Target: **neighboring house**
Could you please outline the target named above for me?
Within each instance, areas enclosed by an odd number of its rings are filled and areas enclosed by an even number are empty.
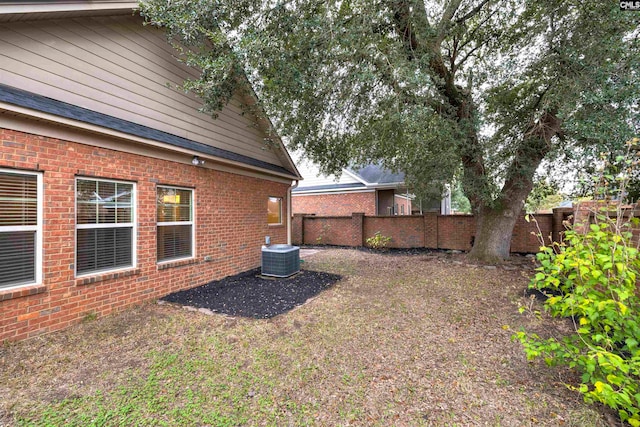
[[[430,211],[435,211],[445,214],[450,213],[450,195],[439,201],[417,201],[405,185],[403,173],[394,173],[377,165],[372,164],[361,168],[353,168],[343,169],[340,177],[323,175],[315,164],[307,160],[298,160],[297,165],[304,180],[293,192],[292,205],[294,213],[314,214],[320,216],[348,216],[357,211],[369,216],[380,215],[408,215]]]
[[[301,178],[294,164],[267,121],[259,121],[242,112],[240,98],[235,99],[214,118],[197,111],[202,102],[175,87],[198,72],[178,62],[161,29],[143,25],[143,19],[135,12],[138,3],[118,1],[26,1],[0,4],[0,340],[17,340],[63,328],[89,315],[101,315],[260,266],[260,248],[268,235],[273,243],[287,243],[290,238],[290,196],[292,182]]]

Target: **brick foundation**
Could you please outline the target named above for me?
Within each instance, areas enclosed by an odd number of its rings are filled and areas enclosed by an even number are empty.
[[[44,181],[43,282],[37,285],[0,290],[0,340],[19,340],[64,328],[79,321],[88,314],[102,316],[183,289],[201,285],[207,282],[260,266],[260,248],[268,234],[273,243],[286,243],[286,226],[267,226],[267,196],[283,197],[283,209],[286,205],[287,184],[208,169],[4,129],[0,129],[0,168],[43,172]],[[136,268],[79,278],[74,277],[75,247],[75,177],[92,177],[135,182],[137,195],[136,217],[137,229],[137,263]],[[170,185],[194,188],[195,202],[196,250],[194,259],[162,264],[156,262],[156,185]]]

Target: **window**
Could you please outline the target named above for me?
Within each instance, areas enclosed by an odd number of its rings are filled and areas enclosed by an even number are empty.
[[[134,247],[135,237],[134,217],[135,195],[135,184],[108,180],[101,180],[77,178],[76,186],[76,273],[80,275],[129,267],[134,267],[135,251]]]
[[[282,224],[282,198],[276,197],[268,197],[267,214],[267,221],[269,225],[278,225]]]
[[[157,192],[157,260],[160,261],[192,257],[194,253],[193,200],[193,190],[180,188],[168,187],[158,187]]]
[[[41,282],[42,236],[42,196],[43,190],[42,175],[38,173],[17,172],[5,170],[0,170],[0,266],[2,266],[0,274],[0,289],[16,286],[32,284]]]

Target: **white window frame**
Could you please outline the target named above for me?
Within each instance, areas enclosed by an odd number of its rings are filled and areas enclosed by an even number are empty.
[[[269,204],[270,199],[275,199],[279,200],[280,212],[279,216],[281,220],[277,223],[270,223],[268,222],[269,220],[267,216],[267,222],[268,226],[280,226],[284,224],[284,220],[283,207],[284,203],[283,202],[283,197],[275,196],[268,196],[267,204],[268,202]]]
[[[106,274],[113,272],[133,269],[137,267],[137,186],[135,182],[83,176],[76,176],[74,186],[74,219],[75,223],[74,238],[74,272],[76,278]],[[77,221],[77,188],[78,180],[108,182],[132,185],[132,194],[131,201],[132,207],[130,223],[112,224],[78,224]],[[132,261],[131,265],[111,269],[97,270],[81,273],[77,273],[77,267],[78,245],[77,239],[78,235],[77,230],[82,229],[97,229],[128,228],[129,226],[132,230]]]
[[[0,173],[6,173],[16,175],[27,175],[36,176],[37,200],[37,206],[36,208],[37,218],[35,226],[0,226],[0,233],[26,231],[36,231],[36,245],[34,265],[35,265],[35,281],[21,284],[0,287],[0,291],[3,291],[28,286],[38,285],[42,284],[43,276],[42,268],[43,264],[43,214],[44,210],[43,206],[44,194],[43,174],[41,172],[6,169],[0,168]]]
[[[195,220],[196,202],[194,189],[192,188],[168,185],[157,185],[156,190],[156,207],[155,205],[156,213],[156,227],[167,226],[178,226],[191,225],[191,255],[189,256],[174,258],[163,260],[158,260],[158,255],[156,251],[156,260],[157,264],[162,264],[191,259],[196,258],[196,235],[195,231],[196,227]],[[157,192],[159,188],[165,188],[186,191],[191,191],[191,204],[190,221],[181,221],[161,222],[157,221]],[[156,238],[157,240],[157,233]]]

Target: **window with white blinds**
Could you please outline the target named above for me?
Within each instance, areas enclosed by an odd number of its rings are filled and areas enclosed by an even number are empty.
[[[100,180],[84,178],[77,178],[76,183],[76,274],[83,275],[98,272],[125,268],[134,266],[135,254],[135,229],[134,225],[135,209],[135,184],[108,180]]]
[[[39,283],[41,279],[42,190],[42,174],[34,173],[0,170],[0,289],[29,284]]]
[[[157,258],[159,262],[193,257],[194,251],[193,203],[193,189],[159,186],[157,190]]]

